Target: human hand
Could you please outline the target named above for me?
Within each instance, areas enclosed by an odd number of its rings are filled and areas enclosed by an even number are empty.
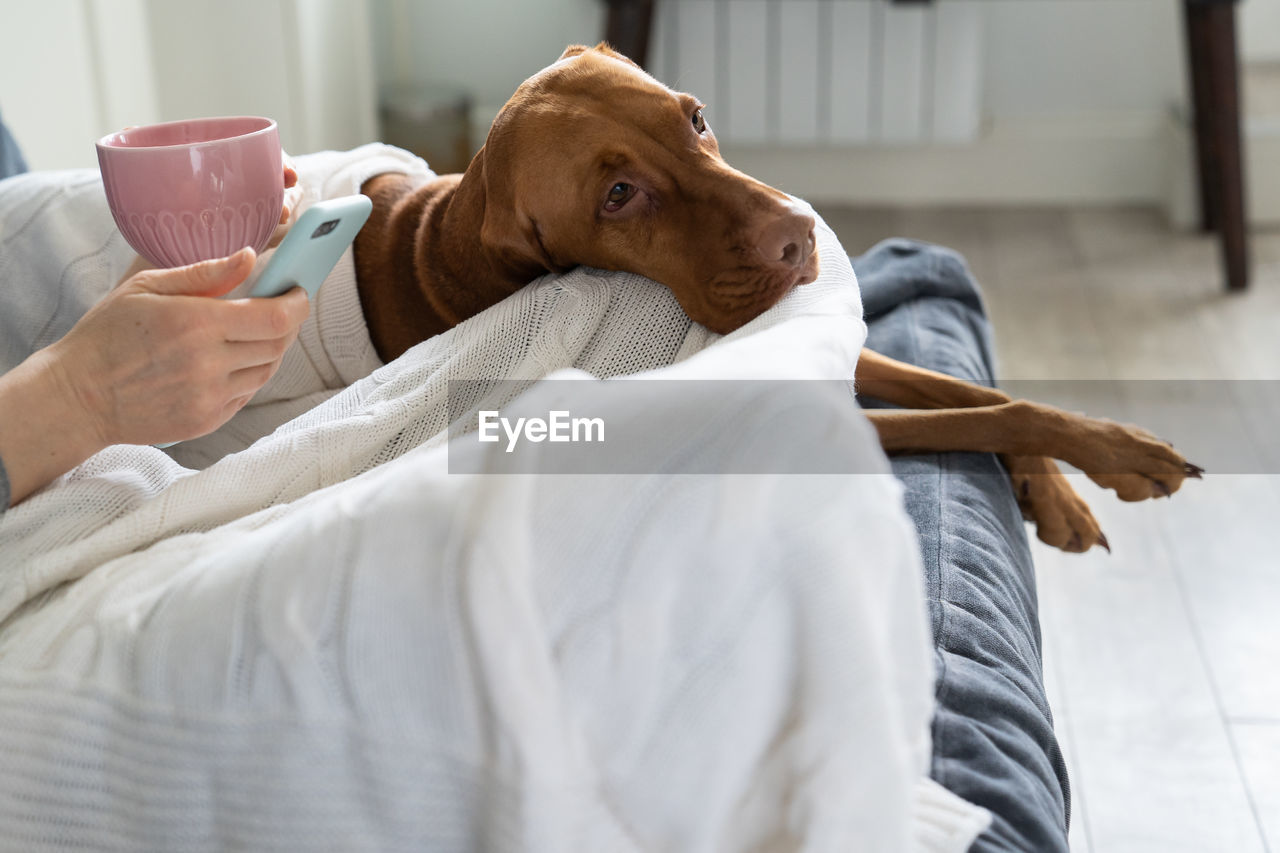
[[[247,247],[229,258],[169,269],[139,272],[96,304],[65,337],[41,353],[54,386],[62,393],[87,430],[90,451],[116,443],[152,444],[193,438],[211,432],[231,418],[274,373],[310,310],[306,294],[299,287],[273,299],[216,300],[245,280],[254,267],[254,251]]]
[[[285,190],[280,220],[266,248],[272,249],[278,246],[288,231],[295,217],[302,194],[302,188],[297,185],[297,173],[287,153],[284,157],[284,184]]]

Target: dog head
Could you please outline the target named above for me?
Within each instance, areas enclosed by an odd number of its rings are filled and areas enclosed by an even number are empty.
[[[794,286],[814,280],[818,270],[813,217],[787,195],[731,168],[722,158],[699,99],[667,88],[625,57],[602,44],[593,48],[571,46],[557,62],[523,83],[496,118],[476,164],[482,167],[486,201],[481,243],[514,269],[561,271],[579,265],[638,273],[669,286],[688,316],[717,332],[730,332],[769,308]]]

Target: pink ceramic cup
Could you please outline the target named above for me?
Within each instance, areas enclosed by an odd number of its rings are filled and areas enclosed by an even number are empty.
[[[283,199],[283,163],[276,121],[259,117],[222,117],[178,121],[132,128],[108,135],[97,142],[97,152],[107,198],[116,223],[126,240],[140,254],[156,266],[171,267],[229,255],[248,245],[260,252],[266,247],[280,219]]]

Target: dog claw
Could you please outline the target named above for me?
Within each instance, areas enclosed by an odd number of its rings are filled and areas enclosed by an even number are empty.
[[[1172,493],[1168,486],[1160,480],[1152,479],[1152,483],[1154,487],[1162,497],[1170,497]]]
[[[1105,535],[1101,532],[1099,532],[1097,542],[1096,544],[1100,546],[1109,554],[1111,554],[1111,549],[1108,541]]]
[[[1189,462],[1184,464],[1184,470],[1187,476],[1197,479],[1201,479],[1203,474],[1206,471],[1201,467]]]

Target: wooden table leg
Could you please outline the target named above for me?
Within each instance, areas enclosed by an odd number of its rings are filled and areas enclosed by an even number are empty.
[[[1246,289],[1249,279],[1249,268],[1246,226],[1238,69],[1235,32],[1235,3],[1184,1],[1184,6],[1199,181],[1202,228],[1219,232],[1227,289],[1235,290]]]

